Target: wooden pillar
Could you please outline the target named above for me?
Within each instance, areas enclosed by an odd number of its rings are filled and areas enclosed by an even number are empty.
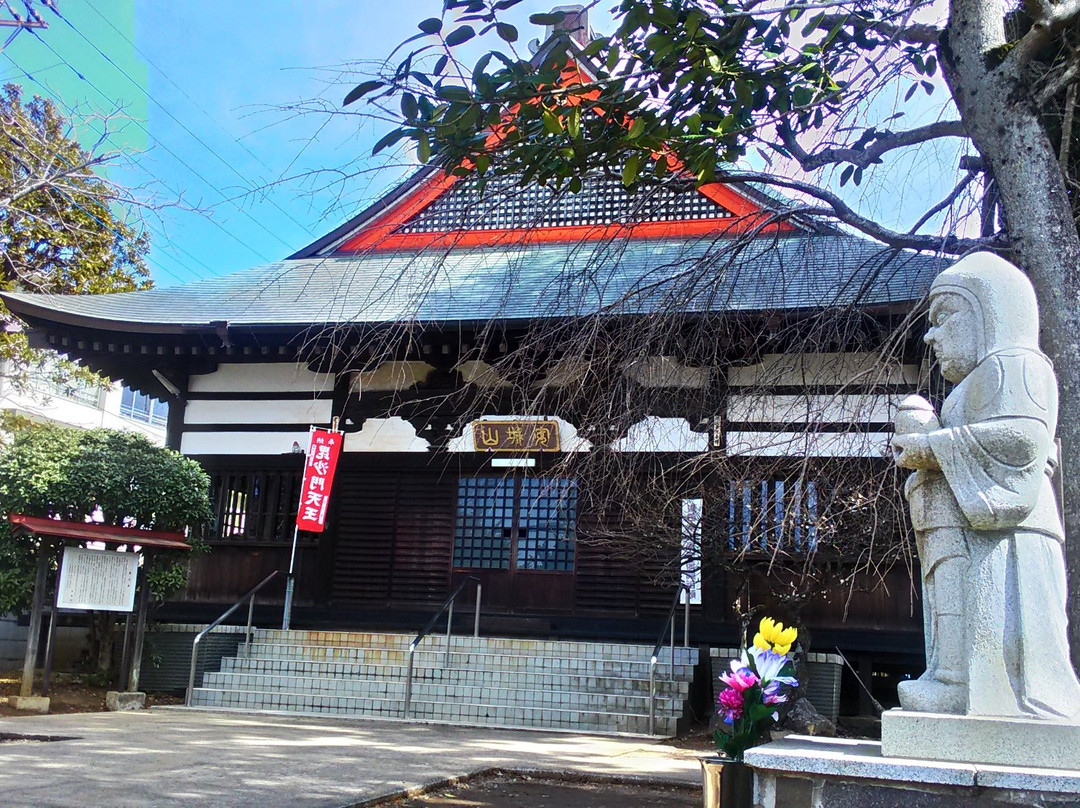
[[[131,671],[128,682],[128,692],[134,692],[138,690],[145,634],[146,623],[149,601],[149,588],[145,566],[149,559],[144,555],[142,564],[139,569],[139,589],[134,647],[132,651]]]
[[[30,618],[30,622],[20,690],[20,696],[27,697],[32,696],[34,672],[40,637],[49,559],[49,545],[42,539],[38,549],[37,565]]]

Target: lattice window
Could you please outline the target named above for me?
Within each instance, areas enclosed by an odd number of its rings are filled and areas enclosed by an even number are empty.
[[[219,471],[211,474],[211,493],[215,508],[215,519],[210,537],[216,541],[253,542],[291,541],[299,501],[302,475],[300,471]]]
[[[577,507],[577,484],[575,480],[560,478],[473,477],[460,479],[455,527],[453,563],[457,568],[510,569],[512,559],[515,570],[573,571]]]
[[[459,483],[453,562],[455,567],[498,569],[508,569],[510,565],[510,552],[515,506],[515,480],[511,478],[491,477],[462,478]]]
[[[547,228],[731,218],[733,214],[695,189],[692,183],[679,182],[629,193],[617,177],[600,177],[587,181],[583,190],[576,194],[531,184],[520,188],[515,177],[497,177],[489,180],[482,193],[474,183],[460,182],[395,232],[402,233],[420,233],[531,228],[540,227]]]
[[[728,510],[728,548],[756,552],[768,552],[777,548],[798,552],[816,550],[818,545],[819,489],[817,481],[800,479],[770,479],[755,481],[732,481],[729,485]]]
[[[576,528],[577,498],[577,485],[575,480],[563,478],[523,478],[521,482],[516,561],[517,569],[568,571],[574,569],[574,543]]]

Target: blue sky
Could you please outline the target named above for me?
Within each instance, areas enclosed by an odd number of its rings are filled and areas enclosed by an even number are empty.
[[[441,0],[314,0],[302,3],[279,0],[167,3],[154,0],[58,0],[59,17],[37,4],[50,28],[35,33],[24,31],[0,54],[0,81],[22,84],[25,91],[50,96],[74,119],[115,113],[109,145],[132,152],[125,167],[111,169],[110,177],[154,199],[159,208],[144,214],[152,238],[151,267],[155,283],[164,286],[222,274],[281,259],[342,222],[391,185],[407,168],[370,159],[370,149],[382,132],[350,115],[298,114],[289,107],[317,97],[339,112],[342,97],[360,78],[342,75],[343,64],[386,57],[394,45],[416,32],[416,23],[441,11]],[[549,10],[554,2],[525,2],[517,17],[525,40],[540,33],[525,22],[529,13]]]
[[[342,112],[340,101],[360,79],[357,62],[383,59],[396,44],[415,33],[418,21],[441,12],[442,0],[309,0],[303,3],[284,0],[193,0],[183,3],[154,0],[58,0],[60,17],[36,3],[50,27],[42,32],[21,32],[0,55],[0,81],[22,84],[27,91],[50,96],[74,119],[118,113],[110,122],[110,146],[130,151],[126,166],[112,169],[109,176],[157,203],[143,214],[152,239],[151,272],[157,285],[167,286],[236,271],[283,258],[341,223],[395,183],[408,169],[400,155],[393,164],[370,158],[371,147],[387,128]],[[845,189],[868,213],[909,219],[948,189],[954,174],[955,157],[935,158],[924,153],[902,158],[877,184],[877,199],[861,198],[868,190]],[[527,41],[543,33],[527,22],[528,14],[551,9],[559,0],[526,0],[511,16]],[[319,98],[333,114],[296,112],[296,105]],[[593,27],[610,31],[610,18],[593,11]],[[352,61],[352,74],[341,72]]]

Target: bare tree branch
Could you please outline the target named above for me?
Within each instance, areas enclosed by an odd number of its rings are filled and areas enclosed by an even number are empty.
[[[1051,72],[1045,83],[1035,94],[1036,103],[1043,108],[1052,101],[1054,97],[1067,88],[1075,84],[1080,75],[1080,52],[1074,52],[1065,64],[1063,69],[1057,72]]]
[[[848,163],[864,168],[881,161],[881,156],[891,151],[946,137],[968,137],[961,120],[938,122],[902,132],[886,132],[864,147],[832,148],[810,153],[803,148],[790,128],[785,125],[778,126],[778,131],[785,147],[798,161],[804,170],[810,171],[839,163]]]
[[[939,43],[943,31],[939,28],[929,24],[917,24],[897,25],[888,21],[869,19],[862,17],[850,15],[829,15],[822,18],[821,27],[831,27],[837,24],[848,24],[860,31],[870,31],[878,33],[892,40],[916,45],[927,44],[933,45]]]
[[[985,249],[1001,249],[1007,245],[1000,235],[984,238],[963,238],[952,235],[920,235],[893,230],[856,212],[836,194],[806,182],[759,172],[740,172],[736,174],[718,176],[715,181],[725,183],[756,182],[781,187],[800,192],[824,202],[828,207],[801,207],[791,212],[795,214],[823,216],[834,218],[883,243],[895,248],[934,251],[955,255],[961,255],[974,250]]]
[[[979,175],[975,172],[969,172],[953,189],[943,200],[924,213],[909,230],[909,234],[914,234],[928,221],[938,213],[950,207],[960,195],[971,183]]]
[[[1029,63],[1037,53],[1052,41],[1062,30],[1073,22],[1080,13],[1080,0],[1066,0],[1053,4],[1040,0],[1038,12],[1040,16],[1035,19],[1031,28],[1009,52],[1006,60],[1012,69],[1018,69]]]

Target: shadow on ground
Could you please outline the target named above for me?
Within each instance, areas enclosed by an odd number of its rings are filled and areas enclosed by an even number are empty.
[[[437,789],[426,795],[380,803],[391,808],[519,808],[524,805],[533,808],[695,808],[700,805],[701,797],[700,787],[646,783],[573,781],[507,774],[499,774],[456,785]]]

